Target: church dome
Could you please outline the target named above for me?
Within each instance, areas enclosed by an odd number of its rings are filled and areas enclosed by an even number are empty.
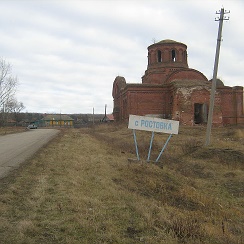
[[[224,87],[224,85],[223,81],[218,78],[216,80],[216,86],[217,88]],[[213,78],[212,80],[211,78],[210,82],[212,83]]]
[[[186,45],[184,43],[178,42],[174,40],[168,39],[164,39],[166,40],[162,40],[154,44],[181,44]]]
[[[148,47],[148,65],[145,74],[142,78],[142,83],[147,84],[164,84],[167,78],[175,71],[188,68],[187,57],[187,47],[185,44],[169,39],[165,39],[153,44]]]

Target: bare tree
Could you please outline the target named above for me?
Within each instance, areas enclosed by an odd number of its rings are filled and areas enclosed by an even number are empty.
[[[18,82],[17,77],[13,77],[11,72],[12,70],[12,68],[10,64],[6,62],[3,58],[0,58],[0,111],[1,115],[0,122],[1,124],[5,124],[6,120],[5,111],[5,105],[9,103],[14,97],[14,93],[15,94]]]
[[[12,100],[7,101],[4,106],[4,116],[5,120],[11,118],[15,120],[17,124],[19,121],[19,115],[21,111],[25,108],[24,104],[22,102],[18,102],[17,99],[13,98],[10,99]]]
[[[15,98],[13,98],[5,104],[5,112],[12,113],[20,113],[25,107],[22,102],[18,102]]]
[[[4,113],[4,104],[5,104],[12,99],[16,91],[16,86],[17,88],[18,81],[17,77],[13,77],[11,72],[12,70],[12,69],[11,65],[4,60],[5,59],[0,58],[0,108]]]

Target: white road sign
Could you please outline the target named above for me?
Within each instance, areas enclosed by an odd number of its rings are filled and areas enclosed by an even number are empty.
[[[156,118],[144,116],[130,115],[129,118],[129,123],[128,128],[131,129],[141,130],[158,132],[165,133],[174,134],[178,134],[179,126],[179,121],[169,120]]]

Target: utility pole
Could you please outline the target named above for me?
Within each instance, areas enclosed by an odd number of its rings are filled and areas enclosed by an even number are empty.
[[[208,117],[207,128],[206,139],[205,146],[208,146],[210,143],[211,132],[213,115],[214,104],[216,85],[217,76],[219,57],[221,40],[222,36],[222,31],[223,21],[225,20],[229,20],[229,17],[225,17],[224,15],[228,13],[230,13],[230,11],[225,11],[224,8],[220,8],[222,9],[218,12],[216,12],[216,14],[220,14],[220,17],[219,18],[215,18],[215,21],[219,21],[219,26],[218,33],[216,50],[214,67],[212,83],[210,99],[210,104]]]
[[[105,117],[105,122],[107,122],[106,114],[107,104],[105,104],[105,115],[104,119]]]
[[[94,124],[94,106],[93,108],[93,126]]]
[[[61,126],[61,108],[60,110],[60,128]]]

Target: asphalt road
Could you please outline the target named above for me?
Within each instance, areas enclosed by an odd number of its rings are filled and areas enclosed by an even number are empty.
[[[33,129],[25,132],[13,134],[8,135],[0,136],[0,179],[4,177],[12,170],[18,168],[20,164],[24,162],[29,158],[44,145],[54,137],[58,134],[59,130],[53,129]]]

